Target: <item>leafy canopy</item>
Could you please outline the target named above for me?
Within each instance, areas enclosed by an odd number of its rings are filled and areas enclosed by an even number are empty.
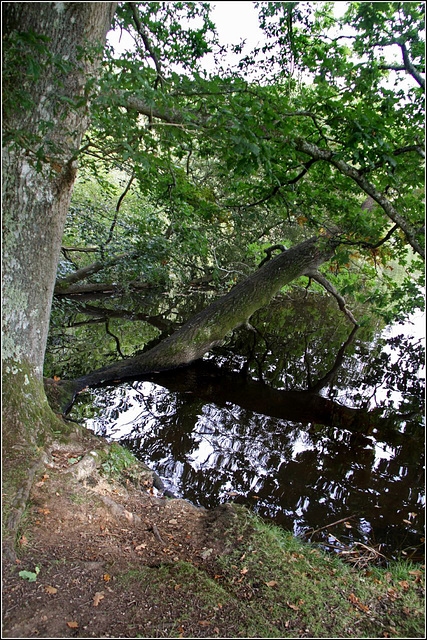
[[[346,294],[370,304],[385,316],[400,315],[421,304],[424,204],[424,78],[424,6],[418,2],[350,2],[340,18],[336,14],[343,3],[257,2],[259,24],[265,35],[264,43],[230,68],[210,17],[210,3],[120,2],[113,24],[116,33],[130,33],[133,46],[118,54],[112,44],[106,46],[100,80],[84,90],[91,105],[91,125],[79,151],[81,175],[68,223],[67,238],[83,245],[108,245],[111,252],[136,245],[144,257],[139,266],[149,280],[150,273],[185,280],[209,273],[228,284],[249,271],[263,258],[263,248],[279,242],[287,246],[315,234],[336,233],[342,242],[333,261],[323,268]],[[117,201],[129,179],[128,205],[118,209]],[[212,72],[204,61],[208,58],[216,64]],[[43,148],[43,135],[32,144]],[[102,197],[93,198],[93,190],[99,189]],[[40,70],[33,67],[27,71],[35,76]],[[234,54],[243,50],[236,42]]]

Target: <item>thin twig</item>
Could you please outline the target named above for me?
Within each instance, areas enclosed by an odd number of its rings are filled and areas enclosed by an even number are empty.
[[[311,533],[307,532],[303,535],[310,535],[310,537],[316,533],[323,530],[331,527],[337,524],[339,524],[348,520],[357,517],[354,515],[350,515],[339,520],[324,526],[313,531]]]

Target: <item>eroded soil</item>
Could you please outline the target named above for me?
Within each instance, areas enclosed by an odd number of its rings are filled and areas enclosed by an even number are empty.
[[[223,532],[233,514],[226,506],[209,513],[183,500],[159,497],[148,477],[137,488],[128,479],[124,484],[103,476],[99,468],[79,482],[72,473],[79,460],[89,450],[86,440],[80,444],[52,447],[50,464],[36,481],[31,496],[30,506],[25,516],[25,525],[19,537],[19,550],[16,562],[6,561],[3,573],[3,605],[4,637],[162,637],[171,635],[193,637],[227,636],[240,630],[230,630],[226,614],[227,602],[218,602],[209,607],[205,601],[189,600],[187,591],[177,578],[192,571],[184,562],[194,567],[194,580],[206,574],[215,579],[215,556],[226,551]],[[19,576],[20,571],[35,572],[37,566],[40,570],[33,583]],[[106,446],[103,442],[94,440],[92,448]]]

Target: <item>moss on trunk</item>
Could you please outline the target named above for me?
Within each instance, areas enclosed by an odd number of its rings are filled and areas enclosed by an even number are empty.
[[[13,554],[14,543],[20,520],[24,511],[35,474],[42,468],[47,458],[45,453],[49,443],[56,439],[66,439],[75,428],[61,419],[48,404],[41,379],[29,364],[8,360],[4,365],[2,385],[2,460],[3,506],[2,518],[3,526],[3,542],[6,553]]]

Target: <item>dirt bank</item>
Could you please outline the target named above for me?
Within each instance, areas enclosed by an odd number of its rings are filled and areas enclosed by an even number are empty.
[[[16,638],[85,637],[109,638],[210,637],[424,637],[422,569],[410,566],[359,572],[257,519],[244,508],[229,504],[208,512],[183,500],[162,498],[153,487],[153,475],[124,450],[86,433],[79,433],[67,445],[56,443],[50,449],[47,464],[35,480],[18,539],[16,561],[4,558],[3,637]]]

